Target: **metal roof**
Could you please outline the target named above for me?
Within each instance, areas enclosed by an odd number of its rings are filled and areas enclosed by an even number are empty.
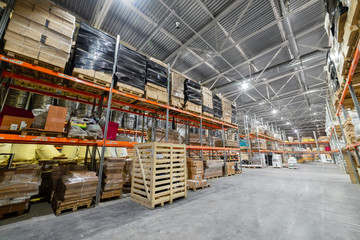
[[[121,40],[142,53],[171,64],[172,68],[188,77],[209,87],[237,103],[239,116],[255,114],[285,130],[290,134],[294,134],[293,128],[297,129],[305,135],[311,135],[313,130],[324,132],[325,122],[325,110],[324,106],[327,94],[327,82],[324,70],[325,62],[325,54],[314,55],[317,51],[326,53],[329,43],[323,25],[325,14],[325,9],[322,1],[313,0],[191,0],[102,0],[52,0],[56,3],[73,13],[81,19],[113,35],[120,34]],[[295,64],[300,61],[301,66],[285,72],[280,72],[269,77],[267,70],[289,62]],[[248,78],[249,89],[244,90],[238,85],[230,91],[220,91],[224,85],[230,82],[242,82]],[[313,59],[311,67],[304,67],[303,57],[312,55],[317,61]],[[181,27],[175,28],[175,22],[179,22]],[[279,110],[277,114],[271,114],[273,109]],[[294,36],[295,42],[294,46],[290,35]],[[296,57],[296,49],[298,49],[298,61]],[[256,72],[258,77],[251,78]]]

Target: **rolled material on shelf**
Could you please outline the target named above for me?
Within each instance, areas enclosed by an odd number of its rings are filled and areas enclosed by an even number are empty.
[[[15,89],[10,88],[8,94],[7,99],[6,97],[5,105],[18,108],[25,109],[27,103],[28,95],[29,97],[29,92],[27,92]]]

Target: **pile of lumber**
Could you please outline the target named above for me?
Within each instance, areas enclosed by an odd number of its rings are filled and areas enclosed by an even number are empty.
[[[53,207],[56,215],[60,214],[62,210],[72,209],[73,211],[81,206],[85,206],[89,207],[91,203],[93,198],[96,194],[97,187],[98,181],[98,177],[96,176],[96,172],[84,171],[68,171],[68,173],[62,176],[58,186],[55,192],[53,200]]]
[[[223,176],[223,171],[224,161],[222,160],[205,160],[204,163],[204,177],[205,179],[210,178],[219,177]]]
[[[124,176],[125,158],[111,157],[107,157],[106,159],[105,157],[104,168],[102,183],[102,189],[101,198],[104,199],[115,197],[120,197],[121,195],[122,190],[124,182]]]

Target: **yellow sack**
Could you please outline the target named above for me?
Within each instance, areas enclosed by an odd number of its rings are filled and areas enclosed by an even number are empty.
[[[38,145],[32,144],[13,144],[11,148],[11,152],[15,154],[14,157],[14,161],[30,161],[36,159],[36,155],[35,153],[37,146]]]
[[[62,148],[61,153],[66,157],[70,159],[75,159],[77,157],[79,146],[72,146],[64,145]],[[86,151],[86,146],[85,149]]]
[[[39,159],[51,159],[55,157],[59,157],[63,155],[52,145],[38,145],[38,148],[36,150],[37,156],[38,154]]]
[[[12,144],[2,143],[0,145],[0,153],[11,153],[11,148]],[[9,155],[0,155],[0,163],[5,162],[9,159]]]

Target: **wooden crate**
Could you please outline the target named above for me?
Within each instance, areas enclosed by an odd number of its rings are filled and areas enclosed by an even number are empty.
[[[199,114],[201,114],[202,110],[202,106],[201,105],[197,105],[191,102],[187,101],[185,104],[185,106],[184,110],[185,110]]]
[[[131,194],[132,201],[136,202],[148,208],[153,209],[159,204],[162,206],[167,202],[172,203],[174,199],[187,196],[186,183],[186,147],[182,144],[158,143],[151,142],[153,143],[137,144],[134,147],[134,151],[132,175]]]

